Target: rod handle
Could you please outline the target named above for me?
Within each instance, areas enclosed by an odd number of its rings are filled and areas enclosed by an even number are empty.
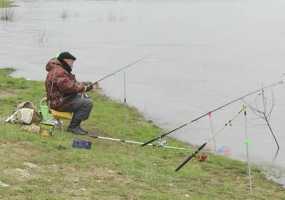
[[[194,152],[181,163],[175,170],[177,172],[183,167],[197,155],[207,144],[207,142],[204,143]]]
[[[146,142],[141,145],[143,147],[151,143],[152,143],[157,140],[161,139],[174,132],[178,130],[183,128],[184,127],[185,127],[191,123],[186,123],[168,132],[161,135],[150,140]]]

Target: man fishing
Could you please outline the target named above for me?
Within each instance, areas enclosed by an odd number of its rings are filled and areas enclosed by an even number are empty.
[[[45,84],[46,86],[47,98],[49,107],[55,110],[63,112],[73,112],[73,117],[67,130],[72,133],[81,135],[88,134],[88,131],[83,130],[80,125],[82,121],[86,120],[89,116],[93,106],[92,101],[83,94],[90,91],[94,88],[99,88],[99,82],[111,77],[120,72],[127,69],[144,60],[147,56],[139,59],[111,73],[104,76],[93,83],[89,83],[79,82],[76,80],[75,75],[71,73],[76,58],[68,52],[62,52],[58,57],[50,60],[46,66],[48,73]],[[96,133],[92,133],[92,135],[96,135]]]
[[[73,68],[74,63],[76,59],[73,55],[68,52],[61,52],[57,58],[54,58],[49,61],[46,66],[47,74],[45,85],[46,86],[47,98],[48,104],[50,108],[62,112],[72,112],[73,116],[71,121],[68,127],[67,131],[75,134],[84,135],[89,133],[85,130],[80,127],[81,122],[88,119],[93,106],[91,99],[82,94],[92,90],[94,85],[95,84],[90,83],[78,82],[75,77],[75,75],[71,73]]]

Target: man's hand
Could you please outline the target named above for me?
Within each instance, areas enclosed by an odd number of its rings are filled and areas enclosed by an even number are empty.
[[[88,81],[86,82],[82,82],[84,86],[88,86],[92,84],[92,82]]]
[[[88,92],[92,90],[93,88],[93,84],[88,84],[90,85],[85,86],[85,92]]]
[[[90,90],[96,89],[97,90],[101,90],[101,87],[100,87],[98,82],[93,83],[91,82],[82,82],[85,88],[85,92],[92,91]]]
[[[93,88],[98,90],[102,89],[99,84],[100,83],[96,82],[92,85],[95,87]]]

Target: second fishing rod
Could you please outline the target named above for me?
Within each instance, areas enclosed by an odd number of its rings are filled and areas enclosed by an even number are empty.
[[[146,146],[147,145],[163,138],[193,123],[198,121],[203,118],[209,115],[209,113],[213,113],[223,109],[224,108],[228,106],[244,99],[245,98],[255,94],[263,91],[263,90],[275,87],[284,83],[284,81],[282,80],[277,82],[276,82],[256,90],[250,92],[242,96],[232,100],[216,108],[212,109],[212,110],[201,115],[194,119],[179,126],[170,131],[160,135],[142,144],[142,146]]]
[[[115,71],[100,78],[96,81],[91,84],[93,86],[106,79],[117,74],[118,73],[127,69],[146,59],[149,56],[145,56],[139,59],[134,61],[135,62],[130,63],[123,67],[118,69],[118,70]]]
[[[99,82],[103,81],[104,80],[117,74],[118,73],[123,71],[129,68],[142,61],[149,56],[145,56],[139,59],[134,61],[135,62],[130,63],[125,66],[124,66],[109,74],[105,75],[104,76],[100,78],[96,81],[92,83],[87,85],[86,88],[86,90],[87,92],[93,89],[94,86],[98,87]],[[86,92],[84,92],[80,95],[83,97],[87,97],[88,99],[88,94],[87,96]]]

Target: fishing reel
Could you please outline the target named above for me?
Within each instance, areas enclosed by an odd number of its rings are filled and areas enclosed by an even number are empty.
[[[163,147],[167,145],[167,141],[165,140],[164,140],[161,139],[157,141],[156,144],[158,147]]]

